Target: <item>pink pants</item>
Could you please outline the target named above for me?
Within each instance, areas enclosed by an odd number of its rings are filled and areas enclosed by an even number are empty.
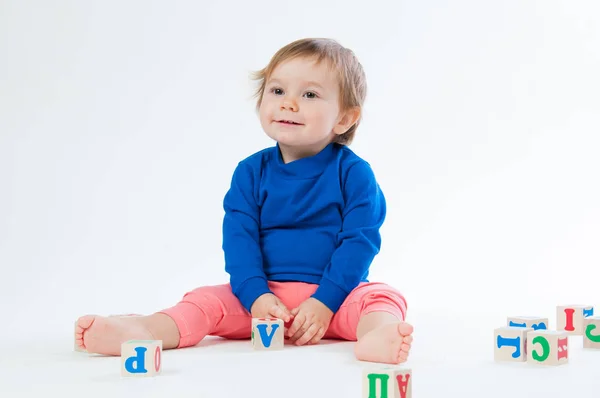
[[[229,339],[250,339],[252,315],[241,304],[232,292],[229,284],[220,285],[200,287],[185,294],[182,300],[174,306],[159,312],[170,316],[175,322],[179,330],[180,336],[179,348],[197,345],[206,335],[225,337]],[[324,338],[356,341],[356,328],[361,317],[373,311],[383,311],[394,315],[401,320],[405,319],[407,307],[406,301],[400,292],[384,283],[370,282],[361,284],[351,292],[333,317]],[[318,285],[299,282],[277,282],[269,281],[268,285],[272,292],[291,310],[299,305],[316,291]]]

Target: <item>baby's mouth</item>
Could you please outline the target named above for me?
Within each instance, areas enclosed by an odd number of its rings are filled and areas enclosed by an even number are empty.
[[[277,120],[276,122],[289,125],[301,125],[303,124],[299,123],[289,120]]]

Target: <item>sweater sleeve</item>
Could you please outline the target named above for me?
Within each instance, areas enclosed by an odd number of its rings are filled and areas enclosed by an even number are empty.
[[[345,201],[343,216],[342,228],[338,235],[338,246],[324,272],[318,288],[312,297],[322,302],[335,313],[349,294],[361,281],[368,273],[369,268],[375,256],[380,251],[381,239],[379,230],[384,221],[386,213],[386,201],[369,164],[365,162],[358,162],[350,167],[343,192]]]
[[[234,294],[245,308],[250,312],[251,306],[258,297],[265,293],[270,293],[265,273],[263,269],[263,260],[260,246],[259,223],[259,207],[253,194],[254,178],[251,167],[241,162],[234,171],[230,187],[224,198],[223,204],[225,212],[223,223],[223,246],[225,261],[225,270],[230,276],[230,284]]]

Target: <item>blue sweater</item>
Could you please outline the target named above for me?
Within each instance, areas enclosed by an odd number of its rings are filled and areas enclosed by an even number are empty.
[[[294,281],[320,285],[312,297],[322,302],[335,313],[351,291],[367,278],[370,265],[380,249],[381,239],[379,230],[386,216],[386,201],[369,164],[345,146],[332,143],[316,155],[284,164],[278,145],[260,151],[239,162],[233,174],[230,188],[224,198],[223,245],[226,271],[229,275],[233,293],[248,311],[256,299],[264,293],[271,293],[267,281]]]

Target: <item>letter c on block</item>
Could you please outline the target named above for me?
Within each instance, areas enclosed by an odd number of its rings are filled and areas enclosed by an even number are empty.
[[[531,354],[533,359],[537,361],[543,362],[544,361],[549,357],[550,351],[550,345],[547,339],[542,336],[537,336],[533,338],[532,343],[534,344],[539,343],[542,347],[542,353],[540,356],[535,350],[532,350]]]

